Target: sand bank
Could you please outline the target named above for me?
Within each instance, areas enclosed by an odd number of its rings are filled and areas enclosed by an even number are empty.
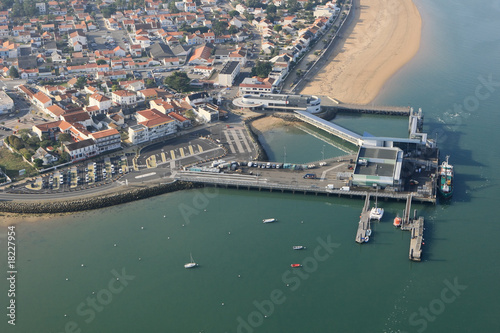
[[[286,120],[280,118],[268,116],[268,117],[261,118],[256,120],[252,122],[252,127],[257,131],[261,133],[268,131],[274,128],[290,125],[294,124]]]
[[[339,41],[330,61],[308,84],[301,92],[305,94],[311,94],[326,95],[337,99],[345,103],[352,103],[367,104],[375,98],[387,80],[412,58],[417,52],[420,46],[421,30],[421,17],[414,3],[410,0],[357,0],[353,2],[355,9],[353,21],[347,29],[342,33],[343,39]]]

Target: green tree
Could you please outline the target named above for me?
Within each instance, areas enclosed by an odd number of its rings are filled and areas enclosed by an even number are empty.
[[[110,18],[111,16],[112,15],[116,13],[116,6],[115,4],[111,4],[111,5],[105,7],[101,9],[101,12],[104,18]]]
[[[34,160],[34,163],[37,168],[41,168],[43,165],[43,160],[42,160],[38,158]]]
[[[272,3],[268,5],[265,11],[267,15],[268,14],[276,14],[277,10],[277,7],[273,4]]]
[[[19,150],[23,148],[24,148],[24,144],[20,138],[14,135],[10,135],[7,139],[10,146],[12,146],[14,149]]]
[[[231,34],[236,34],[238,32],[238,28],[236,26],[232,25],[231,25],[228,30],[228,33]]]
[[[60,162],[61,160],[61,163],[65,163],[70,161],[71,159],[71,157],[69,153],[65,151],[61,154]]]
[[[12,66],[11,66],[9,70],[9,76],[12,78],[19,78],[19,73],[16,67]]]
[[[61,143],[71,141],[71,135],[67,133],[62,133],[58,135],[58,141]]]
[[[115,91],[120,90],[120,86],[117,84],[113,84],[111,88],[111,91]]]
[[[255,17],[255,16],[247,11],[246,10],[243,14],[243,15],[247,20],[251,22]]]
[[[102,59],[100,59],[96,61],[97,66],[98,65],[102,65],[107,64],[106,60]]]
[[[151,88],[156,87],[156,84],[154,79],[148,78],[149,79],[145,79],[145,84],[146,88]]]
[[[258,76],[263,78],[267,77],[272,70],[272,65],[270,62],[266,61],[260,62],[262,61],[257,61],[256,65],[252,68],[251,73],[254,76]]]
[[[174,13],[178,13],[180,12],[178,8],[175,5],[175,1],[170,1],[168,5],[168,9],[170,12],[171,13],[176,14]]]
[[[194,121],[196,119],[196,115],[195,115],[193,110],[191,109],[189,110],[187,110],[184,115],[187,118]]]
[[[188,90],[190,86],[189,87],[190,80],[186,73],[184,72],[174,72],[173,74],[165,78],[164,83],[173,89],[179,92],[184,92]]]
[[[282,29],[282,26],[278,24],[276,24],[275,26],[274,24],[273,30],[279,33]]]
[[[232,10],[228,12],[228,15],[232,18],[236,16],[238,16],[241,14],[236,10]]]
[[[85,85],[87,81],[86,77],[83,76],[79,77],[78,76],[77,82],[73,85],[79,89],[83,89],[83,88]]]
[[[227,22],[225,22],[217,20],[218,21],[213,22],[212,27],[213,32],[214,30],[215,35],[219,36],[223,34],[227,27]]]

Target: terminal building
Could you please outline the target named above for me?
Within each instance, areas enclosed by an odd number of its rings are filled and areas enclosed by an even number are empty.
[[[352,179],[352,185],[359,186],[375,186],[383,188],[389,186],[399,190],[402,186],[401,175],[404,151],[396,147],[373,147],[363,146],[359,149],[356,162],[356,166],[353,172]]]
[[[233,100],[233,104],[238,107],[244,108],[248,108],[252,110],[279,111],[286,111],[290,112],[297,111],[306,111],[310,113],[318,113],[321,109],[321,100],[319,97],[310,95],[297,95],[275,94],[264,94],[254,95],[248,94]]]

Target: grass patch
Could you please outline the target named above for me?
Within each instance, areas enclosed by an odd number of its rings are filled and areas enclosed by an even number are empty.
[[[22,157],[18,154],[14,154],[5,147],[1,147],[0,150],[0,167],[13,181],[14,179],[18,180],[36,175],[39,172],[29,164],[24,161]],[[19,170],[23,169],[27,170],[24,176],[19,176]]]

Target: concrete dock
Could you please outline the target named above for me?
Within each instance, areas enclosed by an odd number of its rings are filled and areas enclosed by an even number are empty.
[[[410,231],[411,233],[410,246],[409,255],[409,259],[413,261],[421,261],[422,247],[423,242],[424,220],[423,216],[418,218],[418,219],[413,221],[412,226]]]
[[[369,238],[369,234],[368,236],[367,233],[371,233],[370,218],[370,194],[366,192],[366,196],[365,203],[363,209],[361,213],[355,240],[356,242],[361,244],[362,243],[368,242]],[[367,231],[370,230],[369,232]]]
[[[401,230],[406,231],[410,231],[411,236],[410,240],[409,259],[413,261],[421,261],[423,237],[424,225],[424,218],[420,217],[416,218],[416,212],[415,210],[413,220],[410,216],[412,198],[413,198],[412,194],[409,194],[407,200],[406,206],[404,212],[401,226]]]

